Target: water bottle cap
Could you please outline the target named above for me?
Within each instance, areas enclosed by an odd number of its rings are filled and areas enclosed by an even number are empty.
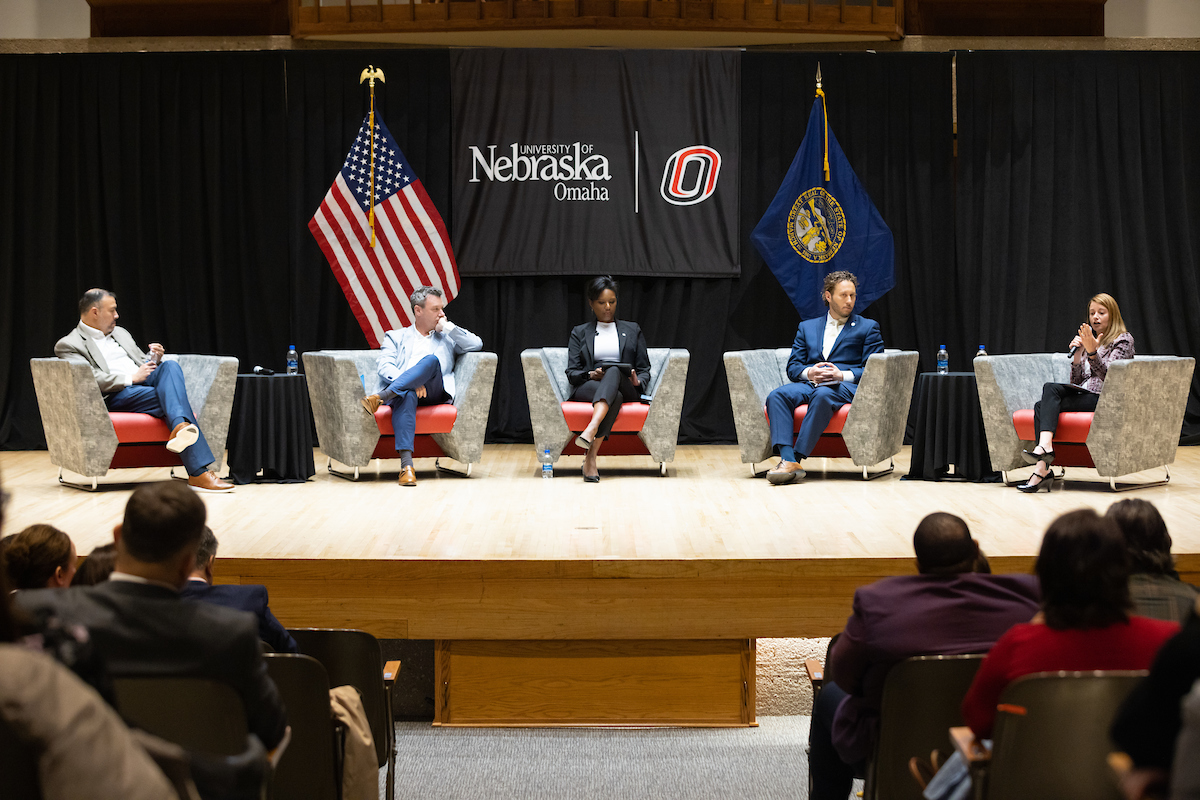
[[[984,350],[985,348],[983,344],[980,344],[979,347],[980,350]]]
[[[946,345],[945,344],[941,344],[940,347],[941,349],[945,349]]]

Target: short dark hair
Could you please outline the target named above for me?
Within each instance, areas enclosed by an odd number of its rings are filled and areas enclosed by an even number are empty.
[[[148,563],[164,563],[184,552],[194,552],[206,521],[206,510],[204,504],[191,488],[179,481],[164,481],[140,485],[133,493],[126,506],[121,537],[125,552],[137,560]]]
[[[614,294],[618,294],[618,283],[610,276],[604,276],[598,276],[592,279],[586,284],[585,291],[586,296],[589,303],[596,301],[605,290],[611,290]]]
[[[81,317],[91,308],[98,305],[105,297],[113,297],[115,300],[115,295],[108,290],[96,288],[89,290],[83,294],[79,302],[79,314]]]
[[[913,544],[920,574],[950,575],[976,571],[981,555],[978,545],[972,538],[967,523],[956,515],[944,512],[935,512],[926,516],[919,524],[913,536]]]
[[[1055,629],[1077,629],[1100,628],[1127,620],[1131,601],[1128,586],[1129,566],[1124,538],[1113,520],[1099,515],[1093,509],[1080,509],[1062,515],[1053,521],[1044,535],[1034,569],[1040,581],[1046,625]]]
[[[13,589],[31,589],[44,588],[60,566],[65,570],[70,564],[72,544],[66,533],[48,524],[33,524],[15,535],[3,550],[4,563],[9,581]]]
[[[105,582],[114,570],[116,558],[116,547],[113,542],[94,548],[85,558],[78,568],[71,582],[71,586],[90,586]]]
[[[442,291],[436,287],[426,286],[422,286],[415,290],[409,297],[412,308],[420,307],[424,308],[425,302],[429,296],[443,297]]]
[[[840,282],[849,281],[857,288],[858,284],[857,276],[848,271],[841,270],[828,273],[824,279],[822,293],[822,300],[828,308],[828,302],[824,300],[825,293],[832,293]]]
[[[1163,574],[1178,578],[1171,553],[1172,542],[1165,521],[1152,503],[1142,499],[1131,498],[1118,501],[1109,507],[1105,516],[1115,522],[1125,538],[1131,573]]]
[[[207,564],[216,554],[218,549],[218,541],[210,527],[206,525],[203,528],[196,554],[196,567],[201,568]]]

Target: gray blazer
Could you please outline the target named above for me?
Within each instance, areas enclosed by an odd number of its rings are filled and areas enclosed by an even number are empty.
[[[55,344],[55,353],[57,357],[72,361],[84,361],[90,365],[102,393],[107,394],[118,392],[128,387],[129,383],[127,376],[110,371],[109,367],[94,339],[84,335],[77,327]],[[133,338],[124,328],[116,326],[112,335],[114,339],[129,355],[135,364],[141,364],[148,360],[149,354],[141,350]]]
[[[83,625],[89,632],[97,650],[105,660],[110,674],[116,677],[203,677],[226,683],[238,692],[245,707],[249,729],[270,749],[281,741],[286,725],[286,712],[276,687],[269,677],[260,650],[257,621],[253,614],[206,603],[183,600],[178,593],[159,586],[109,580],[96,586],[22,591],[15,596],[18,605],[28,610],[46,609],[65,622]]]

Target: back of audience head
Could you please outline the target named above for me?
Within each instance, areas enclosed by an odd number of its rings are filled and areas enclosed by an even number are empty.
[[[1041,587],[1046,625],[1056,629],[1077,629],[1100,628],[1128,620],[1128,612],[1132,605],[1128,587],[1129,561],[1124,538],[1113,520],[1099,515],[1091,508],[1065,513],[1053,521],[1044,535],[1035,568]]]
[[[205,525],[206,511],[204,504],[190,488],[176,480],[141,485],[135,490],[127,503],[123,520],[114,532],[117,550],[116,570],[181,586],[186,582],[194,567],[197,546]]]
[[[943,512],[936,512],[926,516],[919,524],[914,534],[913,545],[917,560],[918,570],[923,575],[948,576],[971,572],[990,573],[990,567],[977,542],[972,538],[966,522],[958,516]]]
[[[115,544],[109,543],[95,548],[88,554],[79,566],[71,583],[72,586],[91,586],[107,581],[114,569],[117,553]]]
[[[205,524],[196,552],[196,560],[192,576],[204,577],[205,581],[211,584],[213,579],[213,566],[218,548],[218,541],[210,527]]]
[[[1115,522],[1124,537],[1130,562],[1130,572],[1177,577],[1171,552],[1172,542],[1165,521],[1152,503],[1141,499],[1125,499],[1112,504],[1104,516]]]
[[[14,536],[4,549],[4,562],[9,581],[14,589],[55,588],[69,586],[76,570],[76,549],[68,535],[55,527],[44,524],[36,524],[28,527]]]

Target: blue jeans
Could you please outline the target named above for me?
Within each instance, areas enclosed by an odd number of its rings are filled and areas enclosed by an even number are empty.
[[[768,396],[766,402],[773,452],[778,453],[778,447],[792,443],[798,459],[809,457],[835,411],[843,405],[853,400],[856,384],[841,382],[819,387],[804,381],[785,384],[772,391]],[[808,410],[793,443],[794,417],[795,408],[808,403]]]
[[[380,392],[380,398],[392,408],[392,422],[397,452],[414,450],[415,426],[415,414],[418,406],[443,404],[451,399],[444,389],[440,362],[436,356],[430,355],[424,357],[415,365],[398,376],[387,388]],[[425,398],[418,398],[415,391],[420,386],[425,386],[426,394]]]
[[[144,413],[167,420],[168,428],[174,429],[180,422],[196,423],[196,417],[188,401],[182,369],[176,361],[163,361],[147,378],[142,384],[132,385],[118,392],[105,396],[106,407],[111,411]],[[197,442],[178,454],[188,474],[192,476],[204,473],[215,459],[202,431]]]

